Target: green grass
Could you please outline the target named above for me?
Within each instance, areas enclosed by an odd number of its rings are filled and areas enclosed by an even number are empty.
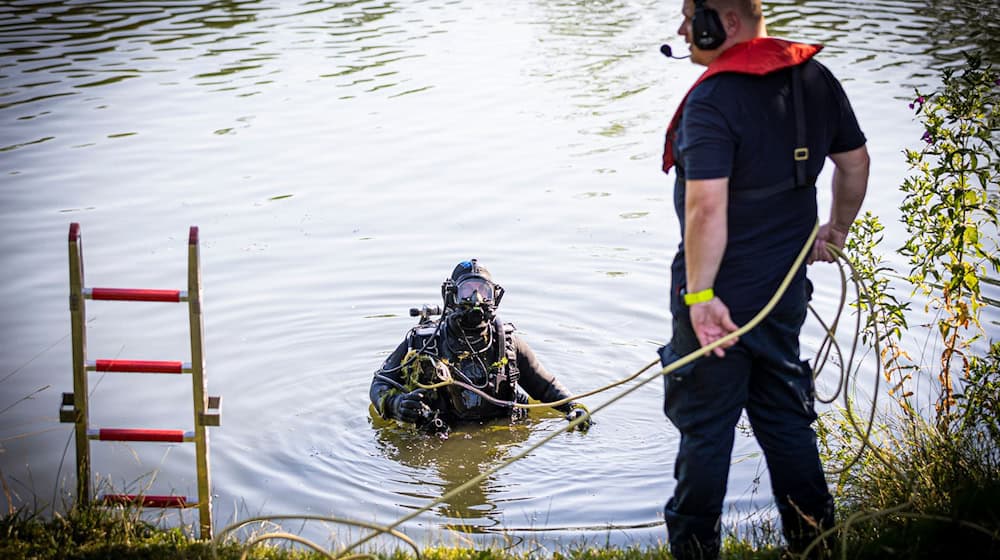
[[[7,560],[91,560],[111,558],[125,560],[238,560],[247,549],[243,543],[229,543],[217,546],[210,542],[193,539],[179,528],[162,529],[138,518],[138,511],[117,509],[94,508],[87,510],[75,510],[47,521],[23,512],[9,514],[0,519],[0,558]],[[429,560],[662,560],[671,558],[665,547],[638,548],[588,547],[552,552],[541,552],[543,548],[524,547],[518,552],[496,547],[481,549],[454,547],[430,547],[421,549],[421,559]],[[253,546],[247,557],[258,560],[299,560],[325,558],[320,554],[289,543],[270,541]],[[746,559],[777,560],[780,556],[780,549],[766,545],[758,547],[729,538],[724,545],[723,559]],[[409,549],[376,552],[375,556],[387,560],[414,560],[417,556]]]
[[[961,558],[1000,558],[1000,447],[989,431],[972,426],[943,429],[918,419],[900,420],[895,425],[881,429],[883,461],[869,453],[842,477],[838,493],[839,515],[846,523],[848,557],[854,558],[940,558],[954,555],[960,545]]]

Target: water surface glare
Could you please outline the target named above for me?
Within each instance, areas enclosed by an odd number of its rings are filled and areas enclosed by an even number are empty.
[[[440,301],[439,285],[459,260],[477,256],[507,290],[501,310],[566,386],[582,392],[624,377],[649,362],[668,337],[667,268],[680,236],[670,202],[672,183],[658,171],[665,124],[700,69],[658,54],[664,41],[681,51],[679,3],[650,0],[462,0],[67,2],[13,0],[0,5],[0,346],[0,472],[12,491],[0,503],[64,507],[75,491],[71,427],[57,422],[60,393],[71,391],[66,232],[70,221],[82,224],[87,286],[185,288],[187,227],[200,226],[209,394],[223,396],[222,426],[210,429],[216,528],[259,513],[330,515],[389,524],[562,427],[560,415],[539,411],[524,424],[459,430],[447,441],[373,423],[366,394],[372,373],[413,323],[407,308]],[[671,490],[676,433],[661,413],[662,384],[657,380],[602,412],[588,434],[569,433],[400,528],[419,542],[532,543],[553,549],[582,542],[645,546],[663,541],[662,507]],[[995,21],[976,19],[971,1],[937,9],[919,1],[783,1],[766,5],[772,35],[828,44],[820,58],[842,79],[870,142],[874,172],[866,207],[882,215],[891,244],[901,243],[897,187],[907,172],[900,151],[917,143],[921,133],[906,105],[914,87],[927,87],[969,47],[999,61]],[[89,358],[188,359],[186,311],[178,306],[88,302]],[[92,425],[191,429],[189,378],[90,374]],[[95,475],[115,489],[196,496],[192,445],[92,444]],[[772,515],[766,471],[753,438],[738,435],[727,501],[727,524]],[[840,284],[831,266],[814,272],[817,308],[829,311],[839,299]],[[325,544],[348,542],[362,531],[313,522],[295,528]],[[823,330],[811,321],[803,339],[814,352]],[[829,168],[821,180],[821,208],[829,208]]]

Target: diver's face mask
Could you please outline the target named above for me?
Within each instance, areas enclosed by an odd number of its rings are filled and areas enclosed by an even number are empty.
[[[495,301],[495,292],[493,284],[489,281],[480,277],[471,277],[461,281],[456,287],[456,302],[460,305],[477,305],[485,303],[489,305],[493,305]]]
[[[462,280],[455,287],[455,301],[458,324],[464,329],[477,329],[485,327],[485,323],[493,319],[495,310],[503,291],[501,287],[495,285],[485,278],[473,276]]]

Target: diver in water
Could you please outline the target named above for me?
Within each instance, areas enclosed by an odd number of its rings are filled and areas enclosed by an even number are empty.
[[[514,333],[514,325],[502,323],[495,313],[505,290],[495,283],[487,269],[474,260],[460,262],[442,285],[444,307],[441,320],[431,321],[427,307],[420,313],[421,319],[375,373],[370,389],[371,402],[382,418],[412,423],[428,432],[447,432],[456,422],[481,421],[499,418],[519,419],[526,415],[526,409],[514,407],[512,403],[528,403],[528,396],[544,403],[566,400],[571,394],[558,380],[544,369],[527,343]],[[591,423],[586,406],[576,402],[566,402],[554,408],[566,414],[568,422],[588,414],[579,427],[586,430]]]

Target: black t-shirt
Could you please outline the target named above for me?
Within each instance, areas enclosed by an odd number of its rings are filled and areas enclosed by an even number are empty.
[[[726,249],[714,287],[715,293],[728,305],[736,323],[745,322],[770,300],[818,220],[815,187],[801,187],[760,198],[746,194],[794,178],[795,121],[791,90],[791,68],[761,76],[725,72],[707,79],[690,93],[685,104],[675,143],[677,177],[673,199],[683,235],[685,180],[729,177],[728,234]],[[802,66],[804,109],[809,152],[808,177],[818,177],[828,154],[848,151],[861,147],[866,141],[841,85],[823,65],[811,59]],[[673,265],[673,298],[685,282],[683,239]],[[789,290],[789,294],[804,294],[804,265]]]

